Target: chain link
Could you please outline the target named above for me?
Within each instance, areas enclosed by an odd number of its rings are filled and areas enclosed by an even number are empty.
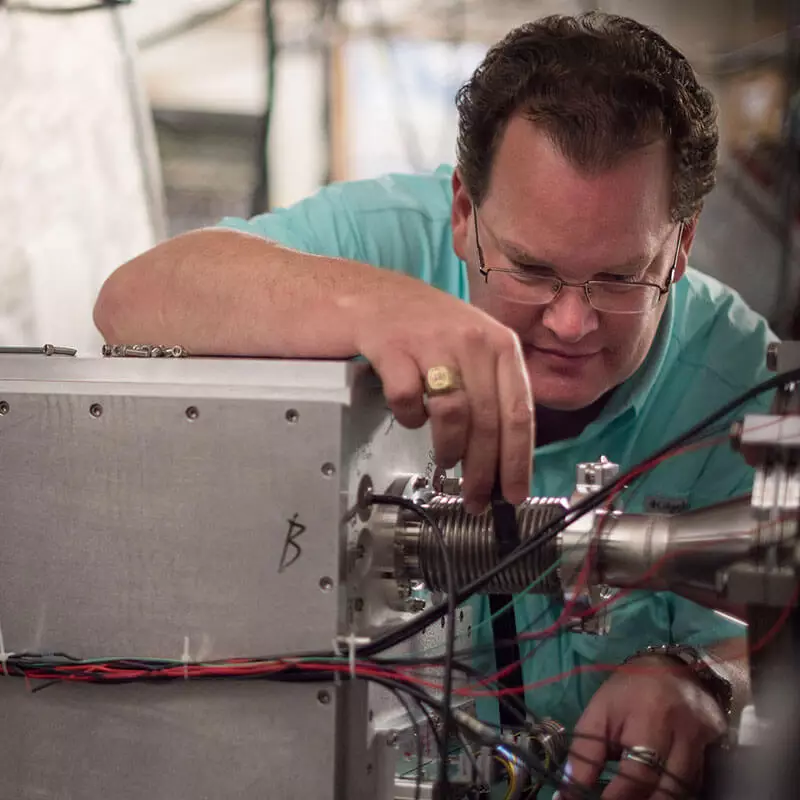
[[[183,347],[179,345],[165,346],[141,344],[129,345],[122,344],[114,345],[105,344],[102,349],[102,353],[104,357],[118,358],[126,357],[147,358],[179,358],[188,357],[188,351]]]

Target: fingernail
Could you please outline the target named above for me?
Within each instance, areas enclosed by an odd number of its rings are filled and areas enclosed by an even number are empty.
[[[562,796],[560,792],[556,791],[552,796],[552,800],[562,800]]]

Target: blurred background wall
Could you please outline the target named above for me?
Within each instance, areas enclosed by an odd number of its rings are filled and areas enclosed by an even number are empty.
[[[146,0],[91,2],[0,0],[0,344],[72,344],[92,354],[100,344],[91,322],[91,304],[104,277],[120,263],[166,236],[213,223],[225,214],[243,215],[296,201],[329,181],[372,176],[391,170],[425,170],[453,160],[456,118],[452,97],[491,43],[517,24],[550,13],[598,9],[630,15],[656,28],[687,53],[719,103],[723,148],[718,184],[704,210],[693,258],[694,265],[732,285],[785,336],[794,333],[799,294],[795,241],[798,229],[797,168],[797,23],[787,0],[376,0]]]

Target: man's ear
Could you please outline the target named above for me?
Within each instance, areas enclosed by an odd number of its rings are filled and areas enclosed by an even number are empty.
[[[470,240],[472,225],[473,204],[459,171],[457,168],[452,175],[452,188],[453,196],[451,212],[451,223],[453,238],[453,245],[456,255],[463,261],[467,261],[466,257],[470,250]]]
[[[699,215],[696,215],[684,223],[679,247],[680,251],[678,255],[675,274],[673,283],[679,281],[685,274],[689,259],[689,256],[696,232],[699,219]]]

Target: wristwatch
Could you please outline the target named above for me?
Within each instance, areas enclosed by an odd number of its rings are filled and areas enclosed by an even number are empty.
[[[732,681],[728,677],[722,661],[707,651],[686,645],[673,644],[651,646],[627,658],[622,664],[626,664],[637,658],[653,655],[670,658],[690,669],[697,679],[716,700],[729,720],[732,714],[734,694]]]

